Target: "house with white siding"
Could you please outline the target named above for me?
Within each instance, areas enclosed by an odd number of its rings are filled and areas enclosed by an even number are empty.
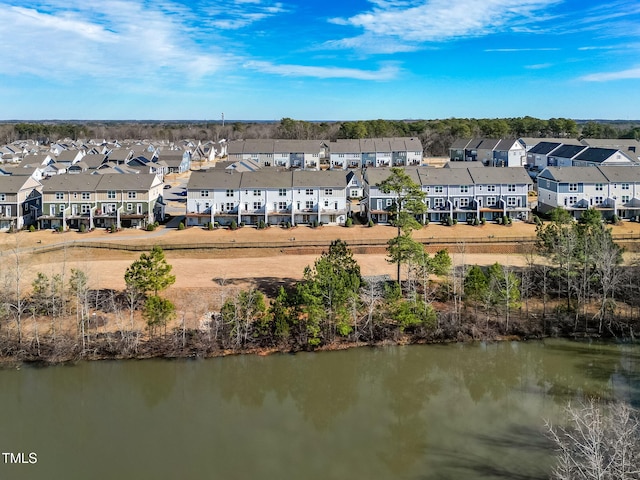
[[[600,210],[604,218],[610,218],[616,215],[621,218],[633,218],[640,215],[640,166],[602,166],[590,168],[575,166],[570,167],[548,167],[538,175],[538,209],[544,213],[558,207],[564,208],[571,213],[574,218],[579,218],[586,209],[593,208]]]

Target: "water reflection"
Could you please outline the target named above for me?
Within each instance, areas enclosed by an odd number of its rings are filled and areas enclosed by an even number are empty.
[[[265,357],[244,356],[194,361],[152,361],[85,363],[75,366],[0,372],[0,409],[10,413],[0,432],[0,445],[40,450],[47,468],[6,472],[0,464],[0,478],[111,478],[124,476],[130,478],[242,478],[369,479],[546,478],[551,457],[544,433],[544,418],[557,421],[567,400],[587,395],[624,398],[637,405],[640,400],[640,347],[550,341],[529,343],[394,347]]]

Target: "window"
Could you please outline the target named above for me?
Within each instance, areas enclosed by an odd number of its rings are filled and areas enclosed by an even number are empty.
[[[495,206],[496,204],[496,197],[487,197],[486,201],[486,205],[489,206]]]
[[[90,213],[90,205],[86,204],[82,204],[81,207],[81,214],[85,215]]]
[[[393,201],[392,199],[386,199],[386,206],[388,207],[392,205]]]
[[[599,183],[597,184],[595,184],[595,190],[598,191],[603,191],[603,184]]]
[[[329,207],[329,200],[324,200],[324,207]]]
[[[64,204],[60,204],[59,207],[59,212],[62,213],[63,213],[65,209],[65,205]]]
[[[571,192],[577,192],[578,190],[578,184],[572,183],[568,185],[568,191]]]
[[[278,195],[281,196],[286,196],[287,192],[287,190],[285,189],[279,189],[278,191]]]
[[[262,194],[261,190],[253,190],[253,196],[261,196]]]
[[[625,183],[621,184],[621,189],[624,190],[628,190],[630,189],[630,185],[628,183]]]
[[[628,195],[623,195],[622,198],[622,203],[626,204],[627,203],[630,201],[630,196]]]
[[[440,208],[444,207],[444,199],[442,198],[435,198],[434,201],[434,208]]]
[[[116,197],[116,191],[110,190],[111,191],[107,191],[107,198],[110,199],[115,199]]]
[[[262,203],[260,202],[253,202],[253,208],[254,210],[258,210],[262,208]]]
[[[201,192],[201,196],[204,197],[208,197],[209,195],[209,191],[207,190],[202,190]]]
[[[223,212],[224,210],[228,211],[232,211],[234,208],[234,204],[232,203],[225,203],[227,204],[224,204]]]
[[[350,194],[351,197],[357,197],[359,192],[357,189],[351,189]]]
[[[227,189],[226,192],[226,196],[229,197],[233,197],[234,195],[234,190]]]
[[[460,192],[463,193],[468,193],[469,191],[469,186],[467,185],[461,185],[460,188]]]
[[[88,200],[92,197],[91,196],[90,192],[82,192],[81,197],[84,200]]]
[[[461,198],[459,201],[459,205],[461,208],[468,207],[469,203],[469,199],[467,198]]]
[[[0,193],[0,201],[6,201],[6,194],[2,193]]]
[[[324,195],[331,196],[333,195],[333,189],[324,189]]]
[[[306,189],[305,192],[306,195],[313,195],[313,189]]]
[[[516,197],[507,197],[507,206],[510,207],[514,207],[517,205],[517,201]]]
[[[488,185],[487,187],[487,191],[490,192],[495,192],[496,190],[496,186],[494,185]]]
[[[56,192],[55,195],[55,199],[58,200],[64,200],[64,193],[62,192]]]
[[[507,191],[510,192],[516,192],[516,185],[514,184],[509,184],[507,187]]]
[[[443,193],[443,186],[434,186],[434,192],[437,193]]]
[[[594,200],[596,205],[599,205],[603,203],[603,197],[601,196],[596,196]]]
[[[131,203],[127,203],[126,206],[127,211],[132,211],[133,209],[133,204]]]
[[[306,201],[305,204],[305,209],[313,209],[314,203],[313,201]]]
[[[577,197],[575,196],[570,196],[569,195],[568,200],[569,205],[574,205],[577,201]]]
[[[287,202],[278,202],[278,210],[282,211],[287,210]]]
[[[129,199],[133,199],[137,198],[137,192],[133,191],[128,191],[127,194],[127,198]]]

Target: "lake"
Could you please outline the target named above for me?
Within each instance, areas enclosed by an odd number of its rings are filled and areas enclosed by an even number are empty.
[[[0,370],[0,448],[3,453],[36,453],[37,463],[9,464],[0,459],[0,478],[7,479],[263,479],[450,479],[547,478],[554,457],[545,435],[544,419],[559,423],[567,401],[588,395],[624,399],[640,407],[640,346],[588,343],[551,340],[542,342],[399,346],[289,355],[239,356],[201,360],[100,361],[42,368],[23,366],[18,370]]]

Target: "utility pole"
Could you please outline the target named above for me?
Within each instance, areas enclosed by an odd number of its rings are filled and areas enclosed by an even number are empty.
[[[224,126],[224,111],[221,115],[222,125],[223,128]]]

